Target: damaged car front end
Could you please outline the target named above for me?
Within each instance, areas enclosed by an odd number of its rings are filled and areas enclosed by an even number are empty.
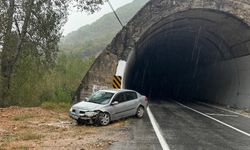
[[[88,123],[89,124],[93,124],[93,123],[97,124],[106,125],[106,122],[109,123],[111,119],[110,116],[104,116],[106,117],[106,121],[103,117],[103,112],[107,112],[106,113],[110,110],[108,108],[110,101],[114,94],[114,92],[100,91],[98,91],[92,95],[85,101],[80,102],[72,106],[69,112],[69,116],[77,121],[78,124]]]
[[[78,124],[82,124],[84,123],[91,124],[96,123],[98,115],[100,111],[92,111],[84,110],[77,108],[73,108],[73,106],[70,110],[69,115],[71,118],[76,120]]]

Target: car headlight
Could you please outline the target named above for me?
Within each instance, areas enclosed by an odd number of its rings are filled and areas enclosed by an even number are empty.
[[[98,112],[90,111],[89,112],[85,112],[85,115],[90,117],[94,116],[98,114]]]

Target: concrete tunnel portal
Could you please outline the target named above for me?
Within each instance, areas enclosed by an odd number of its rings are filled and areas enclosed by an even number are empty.
[[[81,101],[95,90],[103,88],[112,88],[112,80],[120,60],[126,61],[126,68],[123,77],[123,88],[133,89],[151,98],[151,100],[165,100],[172,99],[186,101],[195,100],[241,108],[250,108],[250,12],[250,2],[243,0],[205,0],[201,1],[197,0],[150,0],[117,34],[111,42],[97,57],[95,61],[81,82],[73,98],[74,102]]]
[[[201,101],[212,102],[234,106],[246,105],[246,103],[238,101],[243,100],[242,97],[249,88],[245,89],[250,78],[246,78],[250,75],[245,62],[250,61],[249,52],[249,45],[243,45],[250,39],[249,26],[235,16],[221,11],[208,9],[194,9],[185,11],[178,12],[167,17],[156,23],[146,31],[137,43],[135,51],[132,51],[128,59],[124,79],[124,88],[133,89],[148,96],[153,100],[162,99],[197,100]]]

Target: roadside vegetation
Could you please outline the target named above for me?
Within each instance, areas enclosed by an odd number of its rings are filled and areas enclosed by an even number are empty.
[[[71,1],[63,0],[46,0],[42,1],[36,0],[19,1],[15,0],[4,0],[0,2],[0,83],[0,107],[5,107],[13,105],[26,106],[34,106],[39,105],[45,101],[52,100],[69,101],[73,86],[75,88],[76,80],[78,80],[82,77],[85,70],[89,65],[92,59],[83,59],[72,54],[67,55],[59,54],[59,48],[58,44],[61,38],[63,26],[67,20],[68,12],[68,8],[72,6],[76,7],[80,11],[85,11],[92,13],[99,9],[99,6],[103,4],[102,0],[94,1],[96,0],[75,0]],[[74,77],[78,77],[80,73],[82,76],[74,81]]]
[[[94,59],[93,57],[82,58],[76,54],[67,54],[61,53],[56,61],[56,65],[49,69],[40,65],[36,62],[35,58],[30,57],[26,57],[20,60],[15,68],[12,78],[11,89],[10,101],[8,101],[8,105],[29,106],[37,106],[42,105],[43,108],[51,109],[64,110],[69,108],[71,100],[71,97],[79,84],[82,78],[92,63]]]

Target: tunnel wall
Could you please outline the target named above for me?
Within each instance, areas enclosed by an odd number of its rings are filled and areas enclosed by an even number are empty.
[[[118,64],[118,60],[117,56],[107,51],[104,51],[97,57],[87,73],[85,74],[84,78],[81,82],[76,91],[76,93],[72,99],[72,102],[75,103],[79,101],[85,100],[85,97],[87,97],[93,92],[94,88],[99,89],[112,88],[112,77],[111,75],[116,71],[116,67]]]
[[[116,68],[118,60],[127,60],[130,53],[136,51],[136,46],[142,35],[156,23],[161,21],[164,18],[178,12],[197,8],[201,8],[212,9],[221,11],[232,14],[240,19],[247,24],[250,25],[250,2],[247,0],[201,0],[151,0],[131,19],[128,23],[116,36],[112,41],[103,51],[98,57],[81,82],[73,98],[74,101],[79,101],[83,100],[85,96],[92,92],[92,87],[96,84],[103,86],[111,87],[112,77],[115,73]],[[234,98],[221,100],[217,99],[212,101],[216,102],[218,101],[221,103],[225,104],[241,106],[245,104],[249,104],[250,99],[247,98],[250,93],[249,86],[245,84],[240,84],[238,89],[232,89],[232,94],[226,94],[226,97],[231,97],[228,95],[235,95],[235,91],[239,91],[238,94],[242,93],[242,95],[236,96],[237,101]],[[237,73],[240,74],[239,78],[243,78],[240,80],[234,79],[235,83],[236,84],[244,79],[248,82],[248,77],[246,77],[248,74],[242,70]],[[249,63],[249,59],[245,60],[247,58],[243,57],[238,59],[238,63],[247,64]],[[249,101],[244,104],[240,101]],[[99,67],[100,62],[105,63]],[[110,66],[103,69],[102,67],[104,66]],[[244,63],[240,61],[245,61]]]
[[[194,93],[198,93],[195,98],[201,101],[210,102],[218,104],[227,105],[233,107],[250,108],[250,56],[246,56],[238,58],[231,60],[225,61],[202,68],[200,68],[197,77],[197,81],[203,84],[202,88],[197,86],[193,87]],[[211,82],[211,80],[218,81],[216,82]],[[224,75],[227,74],[227,76]]]

